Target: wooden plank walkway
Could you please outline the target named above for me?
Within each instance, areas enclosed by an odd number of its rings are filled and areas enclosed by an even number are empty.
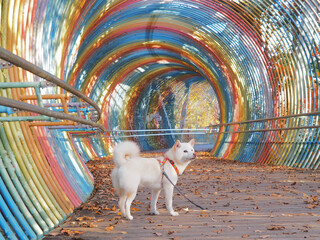
[[[207,209],[203,211],[195,207],[175,191],[174,205],[181,215],[174,217],[170,216],[165,208],[163,195],[161,194],[158,205],[160,215],[156,216],[148,214],[150,203],[150,194],[146,188],[140,190],[134,203],[132,214],[134,218],[131,222],[118,216],[117,203],[117,197],[112,190],[110,177],[110,172],[113,168],[111,159],[105,159],[88,162],[88,164],[96,179],[96,190],[91,199],[85,203],[62,225],[49,234],[45,239],[167,239],[300,239],[320,239],[320,171],[267,166],[214,159],[203,154],[199,159],[193,162],[179,179],[178,185],[187,196]]]

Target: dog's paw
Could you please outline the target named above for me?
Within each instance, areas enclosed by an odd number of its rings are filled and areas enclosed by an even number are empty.
[[[173,216],[178,216],[180,214],[177,212],[173,211],[169,213]]]
[[[157,215],[161,214],[157,211],[153,211],[152,214]]]
[[[134,218],[131,216],[132,215],[128,216],[127,217],[128,220],[132,220]]]

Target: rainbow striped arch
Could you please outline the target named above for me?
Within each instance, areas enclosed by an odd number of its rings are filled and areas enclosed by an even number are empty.
[[[0,145],[0,239],[41,239],[59,224],[83,202],[87,201],[94,187],[94,179],[85,163],[90,160],[110,156],[114,143],[129,139],[136,141],[143,151],[168,148],[177,140],[195,139],[200,149],[207,148],[214,157],[254,163],[279,165],[301,168],[320,169],[319,97],[320,89],[320,6],[317,0],[266,0],[262,1],[240,0],[81,0],[69,1],[53,0],[47,1],[27,0],[13,1],[5,0],[0,3],[1,15],[1,47],[25,59],[67,83],[91,99],[102,110],[99,122],[107,131],[98,133],[95,128],[71,122],[64,122],[1,106]],[[1,61],[0,85],[2,97],[26,102],[37,105],[36,88],[4,88],[4,83],[39,83],[45,80],[23,69]],[[43,97],[43,108],[59,111],[65,111],[80,118],[97,120],[90,106],[83,105],[78,98],[54,85],[44,85],[39,91]],[[39,120],[30,122],[26,117]]]

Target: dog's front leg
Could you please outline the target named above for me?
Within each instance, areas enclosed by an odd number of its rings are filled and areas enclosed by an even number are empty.
[[[158,199],[161,189],[152,189],[151,198],[151,212],[156,215],[159,215],[159,211],[158,213],[156,206]]]
[[[166,207],[169,212],[172,216],[178,216],[179,214],[179,213],[174,211],[172,205],[173,194],[174,186],[170,183],[166,181],[165,183],[164,181],[164,189],[166,201]]]

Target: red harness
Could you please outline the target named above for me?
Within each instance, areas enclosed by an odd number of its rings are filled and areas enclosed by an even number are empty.
[[[157,159],[160,165],[160,167],[162,170],[163,171],[164,166],[167,161],[169,161],[172,166],[175,170],[177,174],[178,175],[179,175],[179,171],[174,162],[174,161],[166,157],[162,160]]]

